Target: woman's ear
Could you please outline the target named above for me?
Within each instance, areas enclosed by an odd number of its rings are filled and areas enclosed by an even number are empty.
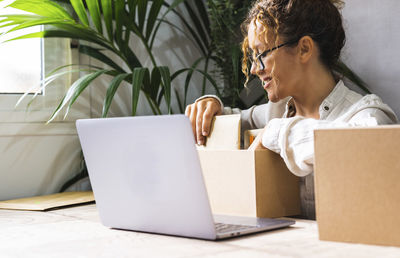
[[[309,36],[305,36],[301,38],[298,43],[300,58],[300,62],[305,63],[307,63],[313,55],[313,54],[315,50],[315,45],[313,39]]]

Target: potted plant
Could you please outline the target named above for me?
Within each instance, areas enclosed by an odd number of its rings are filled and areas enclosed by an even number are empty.
[[[53,80],[70,72],[85,72],[82,76],[72,83],[48,120],[49,123],[58,115],[63,108],[69,109],[95,79],[106,76],[111,77],[103,103],[102,116],[106,117],[116,92],[123,82],[132,88],[132,105],[130,115],[136,115],[140,91],[142,93],[154,114],[162,114],[161,106],[164,102],[168,113],[173,113],[171,106],[171,101],[174,96],[179,104],[179,112],[183,112],[185,105],[179,94],[173,91],[173,83],[177,77],[183,74],[187,74],[186,82],[190,82],[193,72],[200,72],[207,79],[219,95],[219,89],[214,79],[207,73],[198,69],[196,65],[200,64],[202,59],[197,60],[195,65],[171,73],[167,65],[159,63],[153,53],[153,49],[162,24],[166,24],[185,33],[192,41],[194,46],[198,48],[202,56],[207,54],[209,37],[204,32],[204,28],[193,25],[194,21],[205,20],[206,12],[205,4],[200,1],[193,1],[177,0],[167,2],[163,0],[128,0],[122,1],[100,0],[81,0],[61,1],[39,0],[16,0],[8,6],[30,13],[0,16],[0,27],[8,28],[7,34],[11,36],[13,32],[36,26],[44,26],[42,31],[12,38],[8,41],[37,37],[48,38],[58,37],[79,40],[77,46],[80,53],[96,60],[102,64],[98,66],[88,65],[80,65],[74,69],[64,70],[73,64],[60,67],[49,73],[43,82],[42,89],[48,87]],[[133,36],[139,39],[151,62],[147,67],[142,64],[130,44]],[[166,20],[166,15],[175,15],[185,27],[187,32]],[[81,173],[64,185],[63,190],[73,182],[87,175],[86,168],[83,162]],[[177,9],[178,5],[191,15],[189,19],[184,17]],[[188,87],[185,88],[184,100],[188,91]],[[67,7],[59,4],[59,2],[67,3]],[[27,97],[26,93],[21,99]]]
[[[13,38],[7,41],[37,37],[49,38],[54,37],[75,39],[79,40],[78,48],[80,53],[91,57],[101,62],[105,68],[91,65],[72,70],[72,72],[83,71],[87,73],[75,81],[70,87],[50,118],[49,122],[53,120],[63,108],[67,108],[67,112],[84,90],[97,78],[103,76],[111,76],[112,80],[109,84],[103,105],[102,116],[106,117],[115,93],[124,80],[132,86],[132,102],[131,115],[136,115],[139,93],[143,93],[154,114],[161,114],[160,101],[164,100],[167,106],[167,113],[172,113],[171,107],[172,89],[171,84],[181,73],[199,71],[207,79],[219,94],[218,85],[208,73],[194,68],[186,68],[176,71],[172,75],[167,65],[159,64],[153,54],[153,49],[161,23],[170,23],[164,18],[170,13],[177,15],[190,30],[187,36],[197,38],[198,32],[190,26],[189,22],[175,9],[180,3],[185,2],[185,8],[193,12],[192,6],[188,4],[183,0],[176,0],[169,4],[163,0],[129,0],[125,1],[95,0],[71,0],[72,14],[55,1],[45,0],[16,0],[8,6],[31,13],[29,14],[7,15],[0,16],[0,27],[11,27],[5,34],[9,34],[30,27],[44,25],[44,29],[40,32],[28,34]],[[136,54],[129,45],[130,40],[133,35],[138,36],[152,64],[146,67],[140,62]],[[42,90],[57,77],[65,75],[64,66],[52,71],[43,83]],[[184,106],[177,95],[181,113]],[[195,7],[205,9],[204,5],[196,2]],[[201,41],[192,40],[196,43]],[[118,62],[113,60],[117,58]]]

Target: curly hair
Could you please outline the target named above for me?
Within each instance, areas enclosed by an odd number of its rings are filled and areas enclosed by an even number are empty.
[[[242,63],[242,70],[246,77],[246,84],[249,80],[248,69],[248,56],[250,52],[249,44],[247,34],[250,23],[259,23],[263,26],[261,32],[258,36],[261,41],[267,43],[267,35],[273,35],[276,46],[279,38],[282,38],[287,41],[294,41],[304,36],[310,36],[319,47],[320,56],[319,57],[321,61],[328,69],[332,69],[338,60],[342,49],[345,43],[345,33],[343,27],[341,15],[339,11],[344,5],[343,0],[259,0],[254,3],[242,25],[242,30],[245,36],[242,45],[243,56]]]

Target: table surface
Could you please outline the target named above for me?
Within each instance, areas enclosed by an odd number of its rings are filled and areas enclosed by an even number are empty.
[[[103,226],[100,222],[95,204],[91,204],[43,212],[0,210],[0,257],[156,257],[400,257],[400,248],[322,241],[318,239],[317,225],[315,221],[302,220],[296,219],[296,224],[288,228],[220,241],[210,241],[111,229]]]

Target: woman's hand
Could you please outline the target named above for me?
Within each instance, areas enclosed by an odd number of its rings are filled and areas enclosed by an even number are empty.
[[[221,106],[218,100],[214,98],[210,97],[211,98],[205,98],[187,106],[185,111],[185,115],[188,116],[192,124],[192,127],[196,142],[200,145],[204,145],[206,137],[210,134],[211,123],[214,116],[222,114]]]

